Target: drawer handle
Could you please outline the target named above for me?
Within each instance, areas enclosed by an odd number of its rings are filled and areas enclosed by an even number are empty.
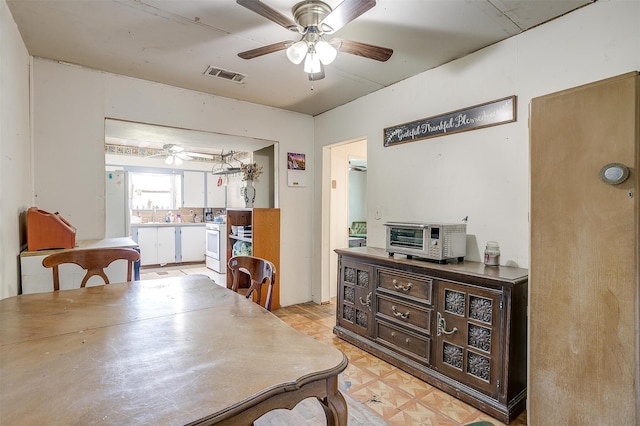
[[[360,304],[367,307],[370,312],[371,310],[371,304],[372,292],[369,292],[365,300],[364,301],[362,297],[359,298]]]
[[[412,288],[412,283],[410,282],[405,286],[398,284],[398,282],[395,278],[393,281],[394,287],[397,290],[399,290],[407,292]]]
[[[446,331],[446,321],[444,317],[439,313],[441,312],[437,312],[437,335],[439,336],[442,334],[450,335],[453,334],[458,331],[457,327],[455,327],[450,331]]]
[[[408,311],[405,313],[403,313],[399,312],[395,306],[392,306],[392,311],[394,315],[394,316],[399,317],[403,319],[407,319],[409,317],[410,313],[410,311]]]

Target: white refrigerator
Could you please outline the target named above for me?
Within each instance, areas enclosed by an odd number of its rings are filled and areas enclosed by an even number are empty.
[[[105,178],[105,209],[106,219],[105,238],[128,237],[130,232],[130,218],[128,180],[128,175],[126,171],[106,171]]]

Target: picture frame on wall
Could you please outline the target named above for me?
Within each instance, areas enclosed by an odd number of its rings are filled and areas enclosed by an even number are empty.
[[[299,153],[287,153],[287,174],[288,186],[295,187],[306,187],[306,161],[305,154]]]

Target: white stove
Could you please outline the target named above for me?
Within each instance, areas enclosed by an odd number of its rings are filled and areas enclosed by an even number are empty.
[[[221,274],[225,274],[227,269],[226,266],[227,249],[226,245],[227,237],[227,227],[225,223],[220,223],[208,222],[206,225],[206,245],[205,249],[206,259],[206,267]]]

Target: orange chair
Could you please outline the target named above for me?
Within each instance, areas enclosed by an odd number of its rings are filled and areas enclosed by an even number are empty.
[[[247,299],[251,297],[255,290],[256,295],[256,302],[270,311],[271,309],[273,288],[276,278],[276,268],[270,261],[252,256],[236,256],[229,259],[228,264],[233,276],[232,290],[238,293],[241,273],[248,274],[251,282],[246,294]],[[261,302],[262,296],[262,285],[268,285],[268,290],[264,306]]]
[[[81,288],[85,286],[90,277],[95,275],[100,276],[104,281],[106,285],[110,283],[103,269],[107,267],[115,260],[123,259],[128,260],[127,281],[132,281],[132,276],[133,262],[140,260],[140,254],[136,250],[129,248],[105,248],[103,249],[70,250],[52,254],[44,258],[42,262],[43,266],[48,268],[53,267],[53,273],[54,291],[58,291],[60,286],[59,279],[59,264],[73,263],[78,265],[87,271],[81,283]]]

